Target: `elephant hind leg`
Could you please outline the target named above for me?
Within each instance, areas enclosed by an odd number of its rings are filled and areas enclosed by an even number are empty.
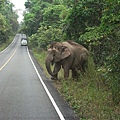
[[[87,62],[84,62],[81,66],[80,71],[83,73],[85,73],[87,66]]]

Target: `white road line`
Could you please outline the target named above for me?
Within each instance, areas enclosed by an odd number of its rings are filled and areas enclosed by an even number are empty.
[[[55,101],[49,91],[42,79],[33,61],[31,57],[27,46],[27,49],[28,55],[36,72],[38,76],[40,81],[44,88],[47,94],[55,109],[60,119],[61,120],[65,120],[65,119],[57,105]]]
[[[0,69],[0,71],[5,67],[12,58],[16,52],[17,50],[17,48],[16,48],[12,55],[10,57],[4,64]]]

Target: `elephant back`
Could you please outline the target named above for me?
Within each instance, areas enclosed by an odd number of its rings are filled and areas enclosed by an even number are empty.
[[[74,59],[73,63],[71,67],[72,69],[76,68],[74,69],[81,69],[81,65],[85,63],[87,61],[89,52],[88,51],[85,47],[73,41],[69,41],[71,40],[67,41],[71,46],[72,52],[73,50]]]

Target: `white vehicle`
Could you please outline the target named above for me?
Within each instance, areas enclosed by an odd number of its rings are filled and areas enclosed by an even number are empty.
[[[22,38],[21,41],[21,46],[27,46],[27,38]]]

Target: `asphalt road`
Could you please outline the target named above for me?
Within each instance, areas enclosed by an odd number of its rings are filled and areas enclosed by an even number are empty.
[[[54,87],[52,83],[44,74],[40,66],[30,53],[27,46],[21,46],[20,41],[22,36],[21,34],[17,34],[14,39],[12,43],[10,44],[8,48],[1,52],[0,53],[0,120],[78,120],[75,116],[74,112],[73,111],[58,93],[56,89]]]

